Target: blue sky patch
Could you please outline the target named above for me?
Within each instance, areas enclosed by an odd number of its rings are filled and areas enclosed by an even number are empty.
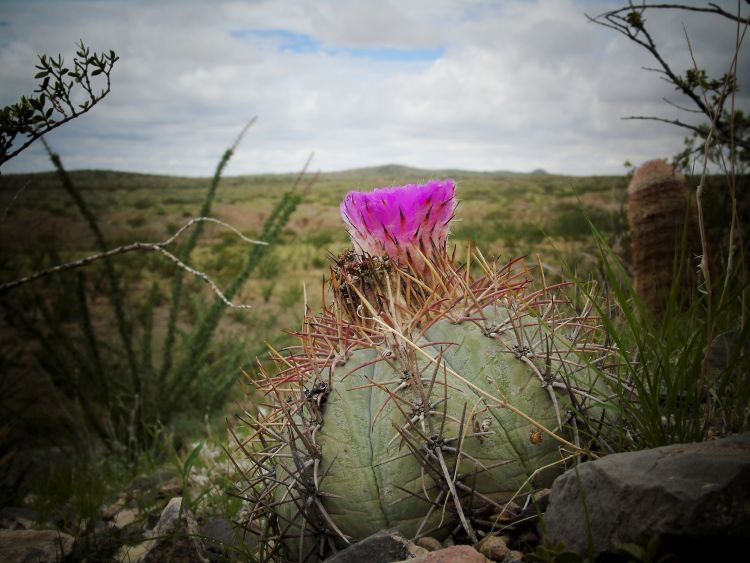
[[[444,55],[445,49],[441,47],[435,48],[412,48],[408,49],[385,47],[359,47],[355,48],[339,48],[326,50],[334,55],[341,53],[350,55],[355,57],[386,61],[433,61],[439,59]]]
[[[244,29],[231,31],[231,36],[243,40],[258,40],[276,44],[277,50],[281,52],[304,53],[314,53],[321,52],[333,56],[343,55],[379,61],[418,62],[427,62],[436,60],[442,57],[445,51],[444,47],[424,48],[365,47],[323,47],[318,40],[309,35],[282,29]]]
[[[290,51],[296,53],[308,53],[320,51],[320,43],[309,35],[294,32],[282,29],[247,29],[229,32],[234,37],[240,39],[257,39],[278,43],[277,49],[280,51]]]

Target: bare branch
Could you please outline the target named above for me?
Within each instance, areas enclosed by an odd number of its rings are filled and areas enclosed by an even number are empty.
[[[708,7],[702,7],[677,4],[638,4],[609,11],[590,19],[596,19],[605,18],[609,16],[617,16],[624,12],[629,12],[635,9],[642,11],[649,9],[668,9],[688,11],[693,12],[710,13],[724,17],[738,23],[745,24],[750,24],[750,18],[742,18],[730,12],[724,10],[714,3],[708,3]]]
[[[702,130],[698,127],[683,122],[677,119],[669,119],[652,116],[629,116],[620,118],[623,120],[646,120],[663,122],[685,128],[693,131],[697,133],[702,134]]]
[[[662,97],[662,100],[666,103],[682,111],[699,114],[703,113],[699,110],[697,110],[679,105],[665,97]]]
[[[122,246],[100,253],[88,256],[78,260],[58,265],[0,285],[0,294],[39,279],[58,273],[79,268],[100,260],[138,250],[155,251],[166,257],[180,268],[207,283],[218,297],[230,308],[243,309],[249,309],[250,305],[238,305],[231,303],[208,275],[187,265],[166,249],[165,247],[175,242],[178,237],[192,226],[202,222],[211,222],[227,228],[233,232],[244,241],[251,244],[267,245],[266,242],[251,239],[245,236],[232,226],[215,218],[207,217],[200,217],[191,219],[170,237],[164,241],[155,243],[137,242]]]

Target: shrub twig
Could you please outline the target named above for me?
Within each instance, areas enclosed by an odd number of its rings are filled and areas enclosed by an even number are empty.
[[[165,256],[183,270],[207,283],[218,297],[229,307],[243,309],[250,308],[250,305],[237,305],[230,302],[212,279],[206,274],[187,265],[164,247],[171,244],[183,233],[193,225],[205,222],[212,222],[229,228],[243,240],[249,243],[267,246],[266,242],[254,240],[244,236],[237,229],[226,223],[210,217],[200,217],[191,219],[169,238],[161,242],[152,243],[146,242],[135,242],[77,260],[58,265],[0,285],[0,294],[9,291],[32,281],[58,273],[82,267],[98,261],[137,250],[144,250],[157,252]]]

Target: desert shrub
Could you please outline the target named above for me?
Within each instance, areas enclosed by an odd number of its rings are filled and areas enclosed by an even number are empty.
[[[231,300],[238,294],[272,247],[299,202],[301,194],[293,188],[284,193],[260,229],[259,237],[268,245],[251,245],[238,259],[223,296],[206,300],[206,293],[183,282],[185,270],[170,265],[165,272],[156,264],[169,262],[153,254],[131,254],[118,259],[104,259],[81,271],[46,277],[39,282],[2,295],[0,302],[7,323],[13,327],[18,337],[34,343],[30,351],[67,408],[75,410],[82,426],[79,439],[92,435],[109,450],[135,460],[139,453],[153,446],[153,428],[170,425],[178,416],[211,415],[223,406],[241,372],[240,368],[259,352],[257,344],[248,341],[251,334],[217,336],[217,327]],[[61,182],[93,236],[98,251],[110,249],[97,218],[56,155],[50,154]],[[177,256],[182,263],[190,266],[201,235],[203,222],[194,225],[178,248]],[[209,216],[222,172],[235,147],[225,153],[208,188],[198,216]],[[50,249],[32,261],[38,269],[66,261]],[[264,274],[272,278],[276,273],[268,271]]]

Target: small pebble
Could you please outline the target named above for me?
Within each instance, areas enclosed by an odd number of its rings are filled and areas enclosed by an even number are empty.
[[[114,517],[114,524],[116,527],[121,529],[126,527],[135,522],[139,515],[139,512],[137,508],[130,508],[119,511]]]
[[[509,550],[504,540],[497,536],[489,535],[484,538],[476,545],[476,549],[486,557],[494,561],[501,561],[505,558],[509,551]]]
[[[429,551],[435,551],[440,549],[444,546],[435,538],[429,536],[425,536],[420,538],[415,542],[417,546],[424,548]]]
[[[486,563],[486,557],[478,552],[473,547],[466,545],[455,545],[433,552],[431,552],[412,561],[420,563]]]

